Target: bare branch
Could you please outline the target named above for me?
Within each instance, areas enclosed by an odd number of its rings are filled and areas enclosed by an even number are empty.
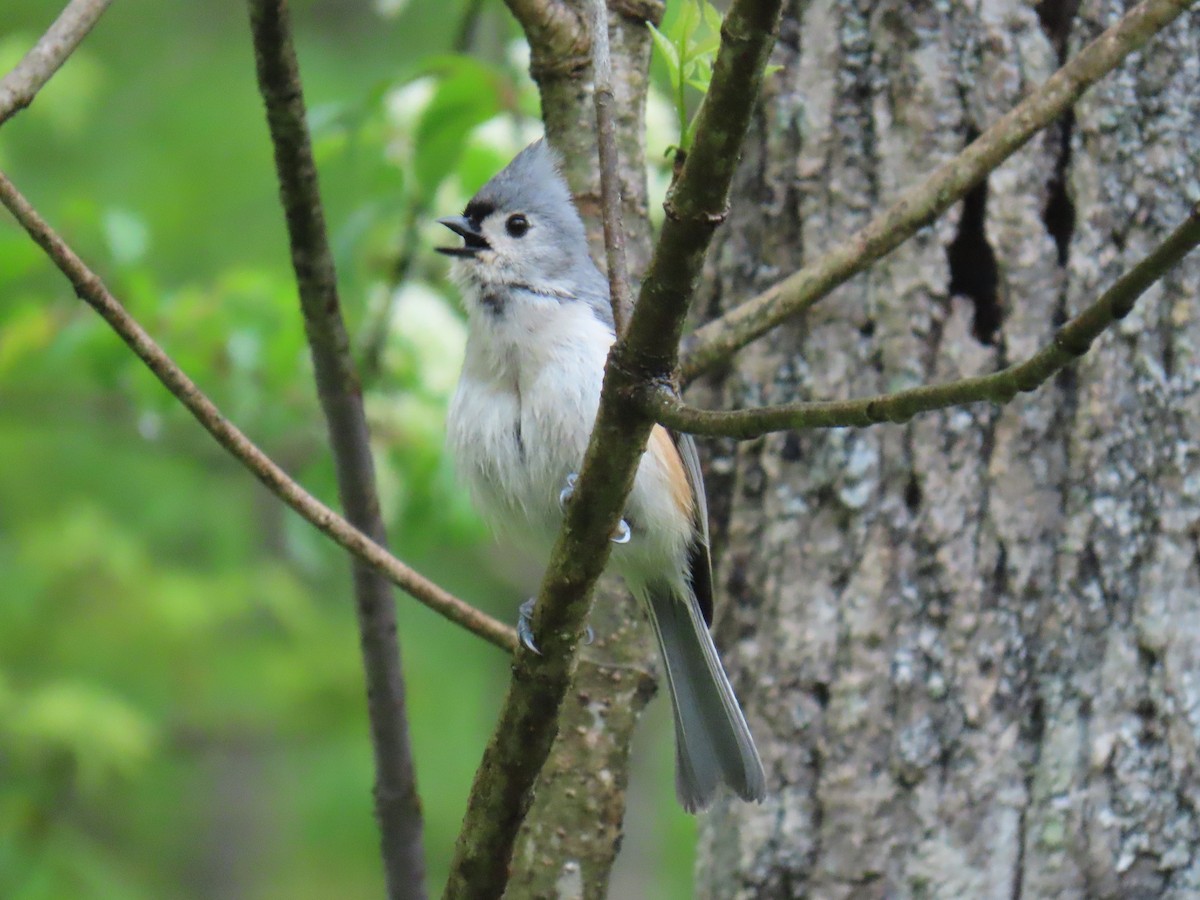
[[[695,331],[686,345],[680,376],[684,382],[722,361],[787,318],[804,311],[853,276],[901,244],[923,226],[933,221],[1033,136],[1065,112],[1089,88],[1147,40],[1194,4],[1195,0],[1143,0],[1046,81],[1044,85],[988,129],[957,156],[942,165],[928,179],[905,192],[897,202],[838,247],[759,295]]]
[[[61,66],[87,35],[110,4],[112,0],[71,0],[56,20],[37,43],[0,82],[0,124],[31,104],[37,93]]]
[[[512,679],[498,723],[473,785],[444,896],[454,898],[499,897],[505,888],[515,836],[528,808],[530,791],[549,751],[589,605],[591,591],[611,552],[609,538],[619,517],[653,422],[636,400],[647,383],[669,378],[677,360],[678,343],[691,296],[712,232],[723,217],[734,168],[758,92],[778,21],[782,0],[735,0],[726,18],[709,94],[700,112],[693,149],[668,200],[668,216],[626,333],[618,339],[610,355],[598,414],[580,475],[535,606],[532,624],[543,656],[518,649]]]
[[[501,649],[513,653],[517,644],[514,630],[459,599],[406,565],[296,483],[240,430],[234,426],[121,305],[103,283],[37,213],[10,181],[0,172],[0,200],[73,285],[77,295],[94,309],[210,434],[214,439],[289,507],[346,550],[383,574],[410,596],[441,615]]]
[[[359,378],[355,368],[340,307],[332,254],[329,246],[306,118],[301,80],[291,32],[290,15],[285,0],[250,0],[250,16],[259,88],[266,110],[307,339],[310,346],[319,398],[326,419],[341,501],[349,520],[381,545],[386,544]],[[415,778],[407,720],[405,692],[391,585],[376,571],[353,558],[353,578],[376,776],[374,796],[388,895],[393,900],[422,900],[426,897],[423,816]]]
[[[631,304],[625,249],[625,235],[622,221],[618,153],[613,112],[614,98],[609,42],[607,6],[605,0],[590,0],[589,5],[592,15],[594,104],[596,113],[598,150],[600,166],[601,202],[607,272],[616,333],[622,334],[629,319]]]
[[[1137,298],[1200,243],[1200,205],[1195,206],[1189,218],[1146,257],[1109,288],[1096,301],[1060,328],[1050,343],[1028,359],[991,374],[870,397],[843,401],[811,402],[733,411],[708,411],[686,406],[670,390],[656,389],[648,399],[649,410],[661,424],[689,433],[749,439],[781,430],[862,426],[886,422],[907,422],[914,414],[968,403],[988,401],[1005,405],[1019,392],[1031,392],[1087,352],[1094,340],[1106,329],[1129,314]]]

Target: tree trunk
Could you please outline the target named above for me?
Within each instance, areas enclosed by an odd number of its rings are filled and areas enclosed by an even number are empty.
[[[1179,898],[1200,896],[1197,746],[1200,735],[1200,393],[1200,260],[1193,254],[1064,376],[1002,409],[979,405],[920,416],[908,425],[784,434],[747,444],[708,442],[720,595],[718,639],[767,765],[770,795],[761,807],[725,800],[704,823],[697,884],[703,897]],[[1200,110],[1200,15],[1186,15],[1083,98],[1070,121],[1033,141],[951,213],[812,310],[744,351],[733,369],[694,387],[693,399],[719,406],[854,396],[985,372],[1025,357],[1183,219],[1200,194],[1196,158]],[[731,215],[713,252],[700,311],[710,315],[736,304],[844,238],[1042,82],[1067,54],[1117,19],[1125,4],[1098,0],[966,3],[797,2],[783,22],[774,75],[746,148]]]

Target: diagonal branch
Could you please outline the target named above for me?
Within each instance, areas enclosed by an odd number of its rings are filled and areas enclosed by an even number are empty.
[[[648,399],[648,409],[661,424],[689,433],[750,439],[781,430],[862,426],[885,422],[905,422],[915,414],[973,402],[1006,404],[1019,392],[1031,392],[1087,352],[1097,336],[1130,313],[1138,297],[1200,243],[1200,205],[1196,205],[1187,219],[1144,259],[1126,273],[1086,309],[1061,326],[1050,343],[1028,359],[991,374],[876,396],[844,401],[810,402],[734,411],[709,411],[686,406],[670,390],[656,389]]]
[[[1195,0],[1144,0],[1082,50],[1040,88],[984,132],[961,153],[941,166],[924,181],[905,192],[893,205],[835,249],[757,296],[698,329],[687,342],[680,377],[685,383],[725,359],[784,320],[807,309],[844,282],[904,242],[918,230],[938,217],[1040,130],[1068,110],[1083,93],[1150,38],[1194,4]]]
[[[250,0],[250,16],[259,89],[265,105],[306,334],[311,351],[319,399],[326,419],[341,501],[349,520],[381,545],[386,543],[359,380],[342,316],[307,125],[301,80],[291,32],[290,15],[285,0]],[[354,558],[353,578],[376,776],[374,799],[389,898],[421,900],[426,896],[422,813],[413,766],[394,605],[389,582],[377,572]]]
[[[733,172],[758,92],[778,21],[782,0],[735,0],[726,18],[710,91],[700,112],[694,145],[667,202],[668,215],[628,327],[611,351],[598,415],[580,475],[534,609],[533,628],[544,656],[519,649],[501,715],[473,785],[444,896],[453,898],[498,897],[504,891],[515,835],[528,808],[530,791],[549,751],[589,605],[591,591],[610,554],[609,536],[619,518],[653,422],[637,401],[641,387],[671,377],[683,323],[708,243],[724,213]]]
[[[516,646],[514,629],[484,614],[410,568],[299,485],[221,413],[217,407],[175,363],[124,308],[101,281],[39,215],[4,175],[0,172],[0,200],[73,285],[78,296],[91,306],[110,326],[215,440],[288,506],[346,550],[380,572],[417,601],[501,649],[512,652]]]
[[[31,104],[37,93],[61,66],[87,35],[110,4],[112,0],[72,0],[37,43],[0,82],[0,124]]]

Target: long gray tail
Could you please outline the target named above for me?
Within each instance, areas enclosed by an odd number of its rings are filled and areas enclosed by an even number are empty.
[[[708,806],[722,781],[744,800],[761,801],[765,793],[765,772],[743,715],[723,669],[695,598],[679,596],[664,586],[655,586],[645,592],[659,644],[673,707],[676,736],[676,788],[679,801],[690,813]]]

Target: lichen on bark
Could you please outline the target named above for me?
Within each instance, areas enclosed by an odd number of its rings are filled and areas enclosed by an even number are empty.
[[[871,429],[775,435],[742,445],[715,444],[710,477],[720,589],[731,600],[717,631],[775,789],[761,808],[730,802],[703,826],[697,894],[707,897],[1191,897],[1200,892],[1195,771],[1200,730],[1200,613],[1197,310],[1200,264],[1193,256],[1166,278],[1076,369],[1004,408],[953,409]],[[1200,21],[1186,15],[1084,97],[1064,144],[1060,130],[1032,142],[988,178],[985,209],[970,228],[996,265],[992,293],[965,290],[946,254],[965,226],[962,205],[822,302],[743,352],[735,367],[697,383],[689,400],[721,408],[862,395],[988,371],[1029,354],[1176,225],[1200,196],[1195,166]],[[1125,12],[1122,4],[1086,2],[1062,24],[1024,4],[900,4],[796,2],[783,26],[775,60],[785,67],[766,95],[745,151],[734,208],[713,252],[700,306],[711,317],[769,285],[843,238],[1045,80],[1061,60]],[[1063,177],[1075,222],[1047,216]],[[997,319],[990,341],[979,340],[981,301]]]

